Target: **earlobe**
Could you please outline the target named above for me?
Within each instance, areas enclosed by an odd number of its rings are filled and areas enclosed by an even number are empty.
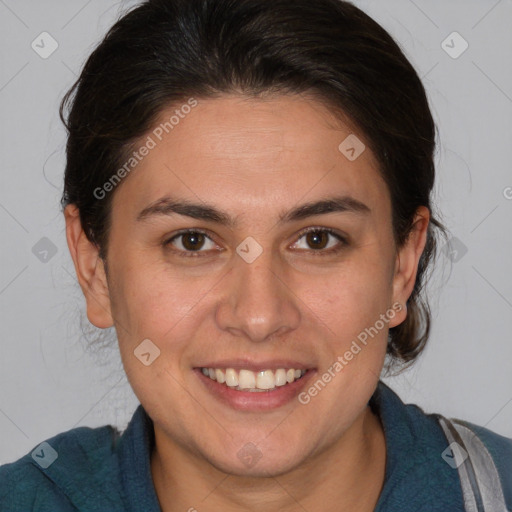
[[[72,204],[66,207],[64,212],[66,225],[66,236],[69,250],[74,263],[77,278],[87,303],[87,315],[90,322],[98,328],[107,328],[113,326],[109,290],[103,261],[99,256],[99,248],[88,239],[82,227],[78,208]]]
[[[407,240],[401,248],[397,252],[395,264],[395,271],[393,279],[393,303],[397,302],[401,304],[402,308],[390,323],[390,328],[402,323],[407,318],[407,310],[406,303],[412,292],[416,281],[418,266],[420,259],[426,244],[430,213],[427,207],[421,206],[417,210],[411,231]]]

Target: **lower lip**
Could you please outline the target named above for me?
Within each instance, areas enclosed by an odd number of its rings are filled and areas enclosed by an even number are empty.
[[[263,411],[272,410],[281,407],[295,399],[311,378],[317,371],[310,369],[299,379],[285,385],[277,387],[272,390],[260,392],[238,391],[225,385],[211,379],[203,374],[200,368],[193,369],[203,384],[209,392],[219,400],[234,409],[244,411]]]

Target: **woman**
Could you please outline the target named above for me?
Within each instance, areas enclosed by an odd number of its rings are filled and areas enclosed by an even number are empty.
[[[512,510],[512,441],[474,425],[452,422],[404,404],[379,378],[385,365],[409,364],[420,354],[429,336],[430,316],[420,293],[443,227],[433,214],[435,128],[421,81],[397,45],[381,27],[353,5],[337,0],[148,0],[122,17],[90,56],[75,86],[64,99],[60,112],[69,132],[63,200],[68,244],[92,324],[103,329],[115,325],[125,372],[141,404],[122,435],[110,426],[94,429],[78,428],[49,439],[17,462],[0,468],[0,502],[2,510],[287,511],[412,511]]]

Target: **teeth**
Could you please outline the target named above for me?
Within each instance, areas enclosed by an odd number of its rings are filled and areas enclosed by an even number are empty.
[[[226,379],[224,374],[220,369],[216,369],[215,371],[216,379],[219,383],[224,383]]]
[[[238,377],[234,369],[227,369],[225,373],[226,377],[225,381],[226,385],[230,387],[234,387],[238,386]]]
[[[256,377],[253,371],[246,370],[240,370],[238,378],[238,386],[242,389],[252,389],[256,388]]]
[[[286,375],[286,371],[283,369],[278,369],[275,373],[275,382],[276,386],[282,386],[286,384],[287,382]]]
[[[273,389],[291,383],[300,378],[306,373],[306,370],[294,369],[286,369],[280,368],[275,371],[269,370],[254,372],[249,370],[243,369],[238,372],[232,368],[225,369],[213,368],[201,368],[203,374],[211,379],[235,389],[239,391],[243,390],[253,392],[260,392]]]
[[[258,372],[256,379],[256,387],[262,390],[271,389],[275,387],[275,378],[273,372],[269,370]]]

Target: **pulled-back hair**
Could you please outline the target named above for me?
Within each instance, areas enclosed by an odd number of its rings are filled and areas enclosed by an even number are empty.
[[[407,302],[408,313],[404,322],[390,329],[388,351],[392,361],[406,363],[413,361],[425,346],[430,330],[431,314],[423,289],[427,270],[435,258],[438,233],[445,235],[445,228],[433,215],[431,200],[435,174],[434,158],[436,130],[423,85],[415,70],[390,35],[375,21],[349,2],[337,0],[150,0],[142,3],[126,14],[114,25],[88,59],[78,79],[62,101],[60,113],[68,132],[66,169],[62,205],[75,204],[79,209],[82,226],[89,240],[98,246],[102,258],[106,259],[113,192],[100,200],[94,191],[108,181],[126,160],[135,142],[152,128],[160,113],[169,106],[185,102],[190,98],[210,98],[232,93],[255,97],[271,94],[310,93],[341,118],[346,117],[357,127],[379,163],[379,169],[389,189],[391,199],[394,240],[398,249],[407,241],[418,206],[426,206],[432,212],[425,249],[420,259],[414,288]]]

